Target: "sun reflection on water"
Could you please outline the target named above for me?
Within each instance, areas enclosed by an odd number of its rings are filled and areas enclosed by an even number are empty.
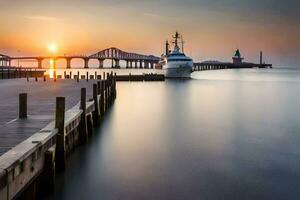
[[[55,66],[54,61],[55,60],[51,59],[49,61],[50,67],[49,72],[49,76],[50,78],[54,78],[54,75],[55,68],[54,64]]]

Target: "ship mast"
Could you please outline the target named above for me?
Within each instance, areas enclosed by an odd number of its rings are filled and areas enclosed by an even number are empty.
[[[167,56],[169,53],[169,43],[167,39],[166,42],[166,48],[165,46],[166,50],[165,55]]]
[[[182,50],[183,54],[184,52],[184,45],[185,43],[183,39],[183,36],[181,34],[181,38]]]
[[[175,48],[174,46],[175,50],[179,51],[180,47],[179,49],[178,43],[179,35],[178,31],[176,31],[175,36],[172,37],[176,40],[173,42],[175,44]]]

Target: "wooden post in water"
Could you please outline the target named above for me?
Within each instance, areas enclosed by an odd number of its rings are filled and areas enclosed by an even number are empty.
[[[99,81],[97,81],[97,92],[99,96],[101,93],[101,82]]]
[[[41,197],[46,197],[52,193],[54,192],[55,186],[55,151],[54,147],[52,147],[45,152],[44,165],[44,169],[41,175],[41,181],[39,187],[39,189],[42,191],[38,191],[38,195],[39,193]]]
[[[58,132],[56,136],[56,149],[55,153],[56,153],[55,157],[55,161],[56,171],[60,172],[65,170],[65,161],[66,157],[65,144],[65,129],[64,125],[65,119],[65,97],[57,97],[56,100],[56,105],[55,124],[55,128],[59,129],[58,130]]]
[[[93,132],[93,118],[92,114],[88,114],[87,117],[87,125],[88,135],[91,136],[92,136]]]
[[[98,93],[98,86],[97,84],[93,84],[93,97],[95,109],[93,113],[93,120],[95,123],[93,124],[98,125],[100,120],[98,119],[100,119],[99,116],[99,108]]]
[[[44,82],[46,82],[46,75],[44,75],[43,78]]]
[[[27,82],[29,82],[29,78],[28,71],[26,69],[26,74]]]
[[[56,71],[54,71],[54,82],[56,82]]]
[[[80,72],[78,70],[77,75],[77,82],[79,82],[79,80]]]
[[[105,91],[105,112],[107,112],[108,108],[108,92],[107,87],[108,89],[108,82],[106,78],[105,83],[105,89],[104,87]]]
[[[105,113],[104,106],[105,104],[104,103],[105,99],[104,101],[104,80],[101,80],[100,83],[100,113],[101,119],[104,115],[104,111]]]
[[[71,80],[72,78],[72,71],[70,71],[69,76]]]
[[[89,79],[89,72],[87,70],[86,75],[86,80],[88,83]]]
[[[27,117],[27,93],[22,93],[20,94],[19,95],[19,118],[22,119],[26,119]]]
[[[83,111],[81,115],[81,118],[79,126],[79,137],[80,143],[85,143],[88,139],[87,121],[86,114],[86,88],[81,88],[81,92],[80,109]]]
[[[64,71],[64,79],[66,79],[66,71]]]

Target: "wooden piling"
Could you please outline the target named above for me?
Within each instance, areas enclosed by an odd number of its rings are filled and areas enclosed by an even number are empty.
[[[92,114],[90,114],[86,116],[87,118],[87,124],[88,136],[92,136],[93,134],[93,118]]]
[[[54,71],[54,81],[55,83],[57,78],[56,75],[56,71]]]
[[[93,84],[93,96],[94,104],[95,110],[94,108],[93,116],[94,124],[97,125],[98,125],[100,120],[99,115],[99,108],[98,93],[98,86],[97,84]]]
[[[86,80],[88,83],[89,79],[89,72],[87,70],[86,75]]]
[[[101,93],[101,82],[99,81],[97,81],[97,94],[100,95]]]
[[[104,93],[105,82],[106,81],[102,80],[100,82],[100,114],[101,118],[103,118],[105,110],[105,100],[104,96],[105,92]]]
[[[22,119],[26,119],[27,117],[27,93],[22,93],[20,94],[19,95],[19,118]]]
[[[52,147],[45,152],[44,159],[44,169],[41,175],[38,189],[42,191],[37,191],[39,197],[46,197],[53,193],[55,188],[55,151],[54,147]]]
[[[88,139],[87,121],[86,114],[86,88],[81,88],[81,92],[80,109],[83,111],[81,115],[81,118],[79,126],[79,137],[80,143],[85,143]]]
[[[56,149],[55,153],[56,153],[55,157],[55,161],[56,171],[60,172],[65,170],[65,161],[66,157],[65,144],[65,130],[64,126],[65,118],[65,97],[57,97],[56,100],[56,107],[55,124],[55,128],[59,129],[58,130],[58,132],[56,136]]]

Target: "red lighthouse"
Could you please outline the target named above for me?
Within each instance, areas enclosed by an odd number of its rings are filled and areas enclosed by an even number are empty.
[[[233,64],[242,64],[242,63],[244,59],[245,58],[241,57],[241,55],[239,49],[237,49],[235,54],[233,58],[232,56],[233,62]]]

